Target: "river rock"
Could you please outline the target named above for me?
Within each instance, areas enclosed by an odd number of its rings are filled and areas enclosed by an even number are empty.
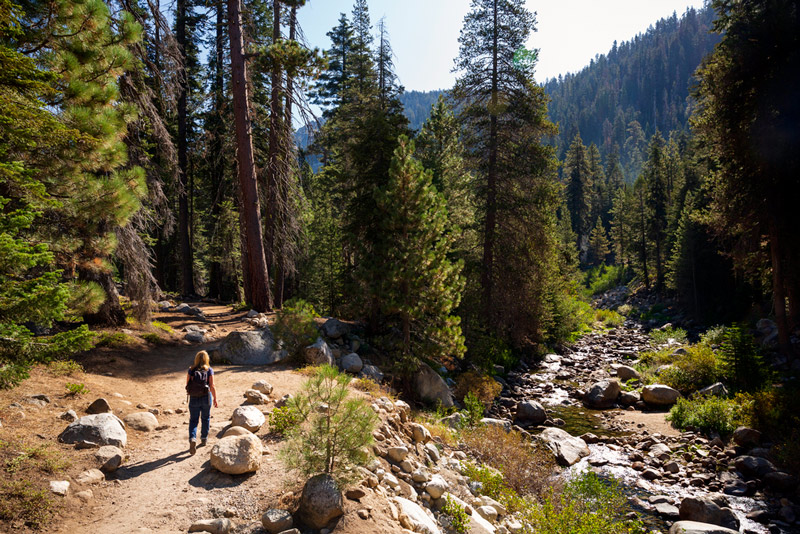
[[[215,519],[210,519],[196,520],[189,528],[188,532],[207,532],[211,534],[228,534],[233,527],[231,520],[226,518],[217,518]]]
[[[350,373],[357,374],[362,370],[363,366],[363,362],[358,354],[353,352],[342,357],[341,362],[341,366],[343,370]]]
[[[586,407],[594,409],[603,409],[610,408],[616,401],[621,392],[621,386],[617,380],[603,380],[594,384],[585,395],[583,399],[583,403]]]
[[[632,367],[628,366],[622,365],[616,368],[617,376],[621,381],[625,382],[632,379],[640,380],[640,375],[638,371]]]
[[[447,385],[440,375],[435,372],[431,367],[424,363],[422,363],[413,378],[414,390],[419,398],[424,402],[432,404],[440,404],[444,408],[448,408],[454,405],[453,397]]]
[[[68,443],[91,442],[100,445],[112,445],[124,448],[127,442],[127,434],[124,427],[124,423],[115,415],[108,413],[102,413],[91,415],[87,415],[72,423],[59,435],[59,442]]]
[[[581,439],[573,436],[563,430],[556,428],[548,427],[538,436],[555,455],[557,460],[560,465],[570,466],[577,462],[582,458],[589,455],[590,451],[585,442]]]
[[[538,402],[531,400],[526,400],[519,403],[516,411],[515,420],[530,422],[534,424],[542,424],[547,418],[547,414],[545,408]]]
[[[320,365],[325,364],[333,366],[335,363],[334,357],[330,348],[326,342],[320,336],[315,343],[306,347],[303,352],[305,360],[305,362],[311,365]]]
[[[273,392],[273,387],[268,381],[264,380],[257,380],[250,388],[253,389],[265,395],[269,395]]]
[[[642,390],[641,396],[643,401],[652,406],[668,406],[674,404],[681,395],[678,391],[668,386],[659,384],[645,386]]]
[[[156,416],[149,412],[138,412],[125,416],[124,421],[128,426],[136,430],[146,432],[150,432],[158,427],[158,422]]]
[[[297,513],[299,520],[306,525],[315,529],[322,529],[334,519],[343,515],[343,496],[335,481],[329,474],[319,474],[309,479],[304,485]]]
[[[441,531],[432,517],[421,507],[417,504],[405,498],[399,497],[393,500],[397,507],[400,524],[405,528],[419,534],[441,534]]]
[[[293,519],[290,513],[286,510],[274,509],[268,509],[262,516],[261,520],[263,528],[270,534],[278,534],[292,528],[293,524]]]
[[[682,521],[677,522],[672,525],[669,531],[669,534],[738,534],[738,530],[733,530],[716,525],[692,521]]]
[[[109,445],[101,447],[95,453],[95,457],[99,464],[99,469],[106,473],[115,471],[121,465],[124,460],[124,454],[122,450],[114,446]]]
[[[91,414],[111,413],[112,410],[108,401],[104,398],[98,398],[89,405],[86,410],[86,413]]]
[[[288,357],[288,353],[284,350],[273,350],[274,340],[269,327],[258,330],[231,332],[221,343],[218,350],[214,354],[214,361],[226,361],[234,365],[270,365],[282,361]]]
[[[738,445],[745,447],[750,447],[758,445],[761,439],[761,432],[748,427],[740,426],[734,432],[732,436],[733,441]]]
[[[211,466],[224,473],[235,475],[257,471],[261,463],[263,448],[261,441],[255,435],[230,436],[220,439],[213,447],[211,453]]]
[[[266,421],[264,414],[259,409],[254,406],[240,406],[235,409],[232,415],[231,422],[232,427],[239,426],[244,428],[251,432],[257,432]]]
[[[771,462],[764,458],[753,456],[741,456],[734,459],[734,464],[737,470],[747,478],[753,478],[762,477],[777,470]]]
[[[622,391],[618,397],[617,401],[620,405],[627,406],[633,406],[641,400],[639,393],[635,391],[631,392],[627,391]]]
[[[706,523],[720,526],[738,531],[739,527],[739,521],[732,510],[726,507],[724,508],[709,500],[692,497],[682,499],[679,509],[680,520],[695,521],[702,523]]]
[[[336,339],[346,335],[349,331],[349,325],[335,318],[330,318],[322,325],[321,330],[324,336],[330,339]]]
[[[763,478],[764,484],[774,490],[781,492],[791,492],[798,486],[798,482],[797,478],[785,472],[775,471],[776,472],[767,473]]]
[[[437,499],[443,495],[448,489],[448,484],[444,478],[441,475],[437,474],[433,475],[426,485],[425,490],[433,499]]]

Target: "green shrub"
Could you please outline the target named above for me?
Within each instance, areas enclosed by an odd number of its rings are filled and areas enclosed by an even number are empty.
[[[470,391],[464,397],[463,401],[466,413],[466,422],[468,426],[474,426],[478,424],[483,417],[485,406],[483,402],[472,392]]]
[[[56,360],[49,363],[47,367],[47,372],[51,375],[55,377],[69,376],[82,373],[84,372],[83,366],[73,360]]]
[[[622,315],[627,317],[627,316],[631,315],[633,311],[633,307],[631,305],[627,304],[623,304],[616,309],[617,312]]]
[[[496,397],[502,390],[502,385],[489,375],[470,370],[459,375],[456,380],[456,386],[454,392],[457,399],[461,401],[465,400],[467,394],[470,393],[479,401],[483,404],[484,408],[488,408]]]
[[[559,494],[553,489],[540,504],[529,500],[520,518],[530,527],[529,532],[540,534],[643,534],[647,531],[639,520],[628,520],[629,506],[619,484],[614,478],[606,480],[591,472],[583,472],[572,477]]]
[[[687,347],[685,353],[671,356],[672,367],[663,371],[659,378],[659,382],[663,383],[680,391],[685,394],[693,392],[715,382],[720,378],[718,357],[711,348],[703,343]]]
[[[672,422],[674,426],[682,430],[693,427],[707,434],[716,432],[723,436],[729,435],[738,427],[742,420],[742,406],[733,399],[726,399],[715,396],[701,396],[692,399],[680,398],[667,415],[667,420]]]
[[[509,346],[507,342],[493,334],[482,330],[479,326],[475,325],[471,329],[464,329],[469,332],[468,347],[468,351],[465,357],[468,361],[475,365],[487,373],[494,373],[494,365],[499,365],[507,369],[513,368],[517,364],[518,360]]]
[[[283,308],[277,312],[274,326],[272,328],[275,338],[282,341],[286,350],[293,356],[298,356],[303,348],[314,342],[319,334],[315,324],[314,319],[317,315],[312,306],[307,302],[300,299],[292,299],[285,302]]]
[[[281,459],[291,469],[295,469],[304,475],[323,473],[330,474],[342,482],[356,476],[355,466],[365,464],[369,456],[368,448],[372,443],[372,434],[380,420],[363,399],[348,398],[350,378],[333,367],[325,365],[320,367],[316,375],[305,382],[300,393],[290,400],[288,405],[299,414],[299,423],[289,431],[287,444],[281,451]]]
[[[66,386],[67,394],[74,396],[81,395],[89,392],[89,389],[82,383],[67,383]]]
[[[458,504],[449,494],[445,498],[445,502],[441,509],[441,513],[446,516],[453,531],[459,534],[465,534],[468,532],[470,523],[469,516],[466,512],[465,507]]]
[[[604,326],[610,328],[621,325],[625,321],[625,317],[612,310],[598,309],[595,313],[595,322],[600,323]]]
[[[285,435],[288,431],[297,426],[300,421],[300,414],[290,405],[276,408],[275,407],[269,415],[269,427],[271,432],[280,435]]]
[[[724,342],[727,329],[726,326],[718,325],[709,329],[701,335],[700,342],[705,345],[712,348],[720,345]]]
[[[588,290],[589,295],[599,294],[625,284],[630,280],[630,274],[624,266],[618,265],[606,266],[605,264],[586,270],[584,284]]]
[[[498,501],[506,507],[512,513],[521,509],[523,501],[517,492],[506,483],[502,472],[495,468],[484,464],[478,465],[471,463],[464,464],[464,474],[473,481],[480,483],[480,493]]]
[[[687,340],[687,335],[686,331],[680,328],[675,328],[671,326],[666,328],[654,330],[649,333],[652,340],[657,346],[667,342],[670,338],[680,343],[685,343]]]
[[[725,330],[724,339],[720,351],[720,357],[722,361],[722,368],[726,381],[734,390],[743,391],[754,391],[758,389],[766,382],[768,375],[763,359],[752,337],[745,326],[734,325]]]
[[[22,521],[26,525],[35,529],[41,528],[49,519],[52,513],[53,502],[49,499],[49,491],[34,487],[29,480],[13,480],[0,483],[0,518],[9,525],[13,522]]]

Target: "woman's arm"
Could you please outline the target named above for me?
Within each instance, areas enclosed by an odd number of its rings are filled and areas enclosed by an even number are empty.
[[[208,378],[209,387],[213,397],[213,405],[215,408],[218,407],[217,394],[215,387],[214,380],[214,376],[212,373]]]

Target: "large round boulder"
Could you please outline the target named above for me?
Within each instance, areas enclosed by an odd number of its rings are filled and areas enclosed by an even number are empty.
[[[683,520],[712,524],[738,531],[740,523],[733,511],[729,508],[720,506],[709,500],[692,497],[687,497],[681,503],[679,509],[680,519]]]
[[[435,405],[440,403],[443,408],[448,408],[454,406],[453,396],[449,388],[441,376],[425,363],[422,363],[419,369],[413,378],[414,390],[421,401]]]
[[[260,467],[263,451],[263,447],[260,440],[254,434],[223,437],[213,447],[211,453],[211,466],[224,473],[235,475],[256,471]]]
[[[669,406],[675,404],[681,395],[678,391],[668,386],[660,384],[651,385],[645,386],[642,390],[641,396],[643,401],[649,405],[656,406]]]
[[[341,364],[341,368],[345,371],[349,373],[358,374],[362,370],[363,366],[363,362],[358,354],[354,353],[350,353],[342,357]]]
[[[299,520],[306,525],[314,529],[322,529],[333,520],[343,515],[343,496],[334,479],[329,474],[319,474],[309,479],[303,488],[297,513]]]
[[[618,378],[624,382],[633,379],[640,380],[640,375],[637,370],[629,366],[621,365],[616,370]]]
[[[330,339],[336,339],[341,337],[348,333],[349,329],[349,325],[335,318],[330,318],[322,325],[321,329],[324,336]]]
[[[306,347],[303,352],[306,363],[313,365],[321,365],[325,364],[333,366],[335,364],[335,360],[332,351],[325,341],[321,337],[317,339],[315,343]]]
[[[551,427],[545,429],[538,437],[554,454],[558,463],[565,466],[570,466],[577,462],[582,458],[589,455],[590,451],[585,441],[580,438],[572,436],[567,432],[558,428]]]
[[[283,350],[273,350],[274,340],[268,326],[260,330],[242,331],[231,332],[221,343],[214,355],[215,361],[224,361],[236,365],[267,365],[276,363],[288,357],[288,353]]]
[[[535,424],[542,424],[547,418],[547,414],[545,408],[538,402],[531,400],[526,400],[518,403],[515,417],[515,421],[528,422]]]
[[[617,380],[603,380],[594,384],[585,395],[583,399],[583,403],[587,408],[596,409],[604,409],[609,408],[614,405],[621,392],[621,386]]]
[[[147,412],[137,412],[125,416],[124,421],[129,427],[139,431],[148,432],[154,430],[158,427],[158,421],[154,414]]]
[[[235,409],[232,415],[231,422],[231,426],[236,427],[242,427],[251,432],[257,432],[261,427],[265,423],[266,419],[263,413],[259,409],[254,406],[240,406]]]
[[[101,446],[106,445],[111,445],[124,448],[127,442],[127,435],[123,422],[116,416],[110,413],[102,413],[91,415],[87,415],[72,423],[59,435],[59,442],[68,443],[91,442]]]

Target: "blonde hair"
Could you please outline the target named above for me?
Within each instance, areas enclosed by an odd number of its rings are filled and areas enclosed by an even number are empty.
[[[193,369],[201,369],[206,370],[210,368],[210,359],[209,354],[205,351],[201,351],[196,354],[194,361]]]

